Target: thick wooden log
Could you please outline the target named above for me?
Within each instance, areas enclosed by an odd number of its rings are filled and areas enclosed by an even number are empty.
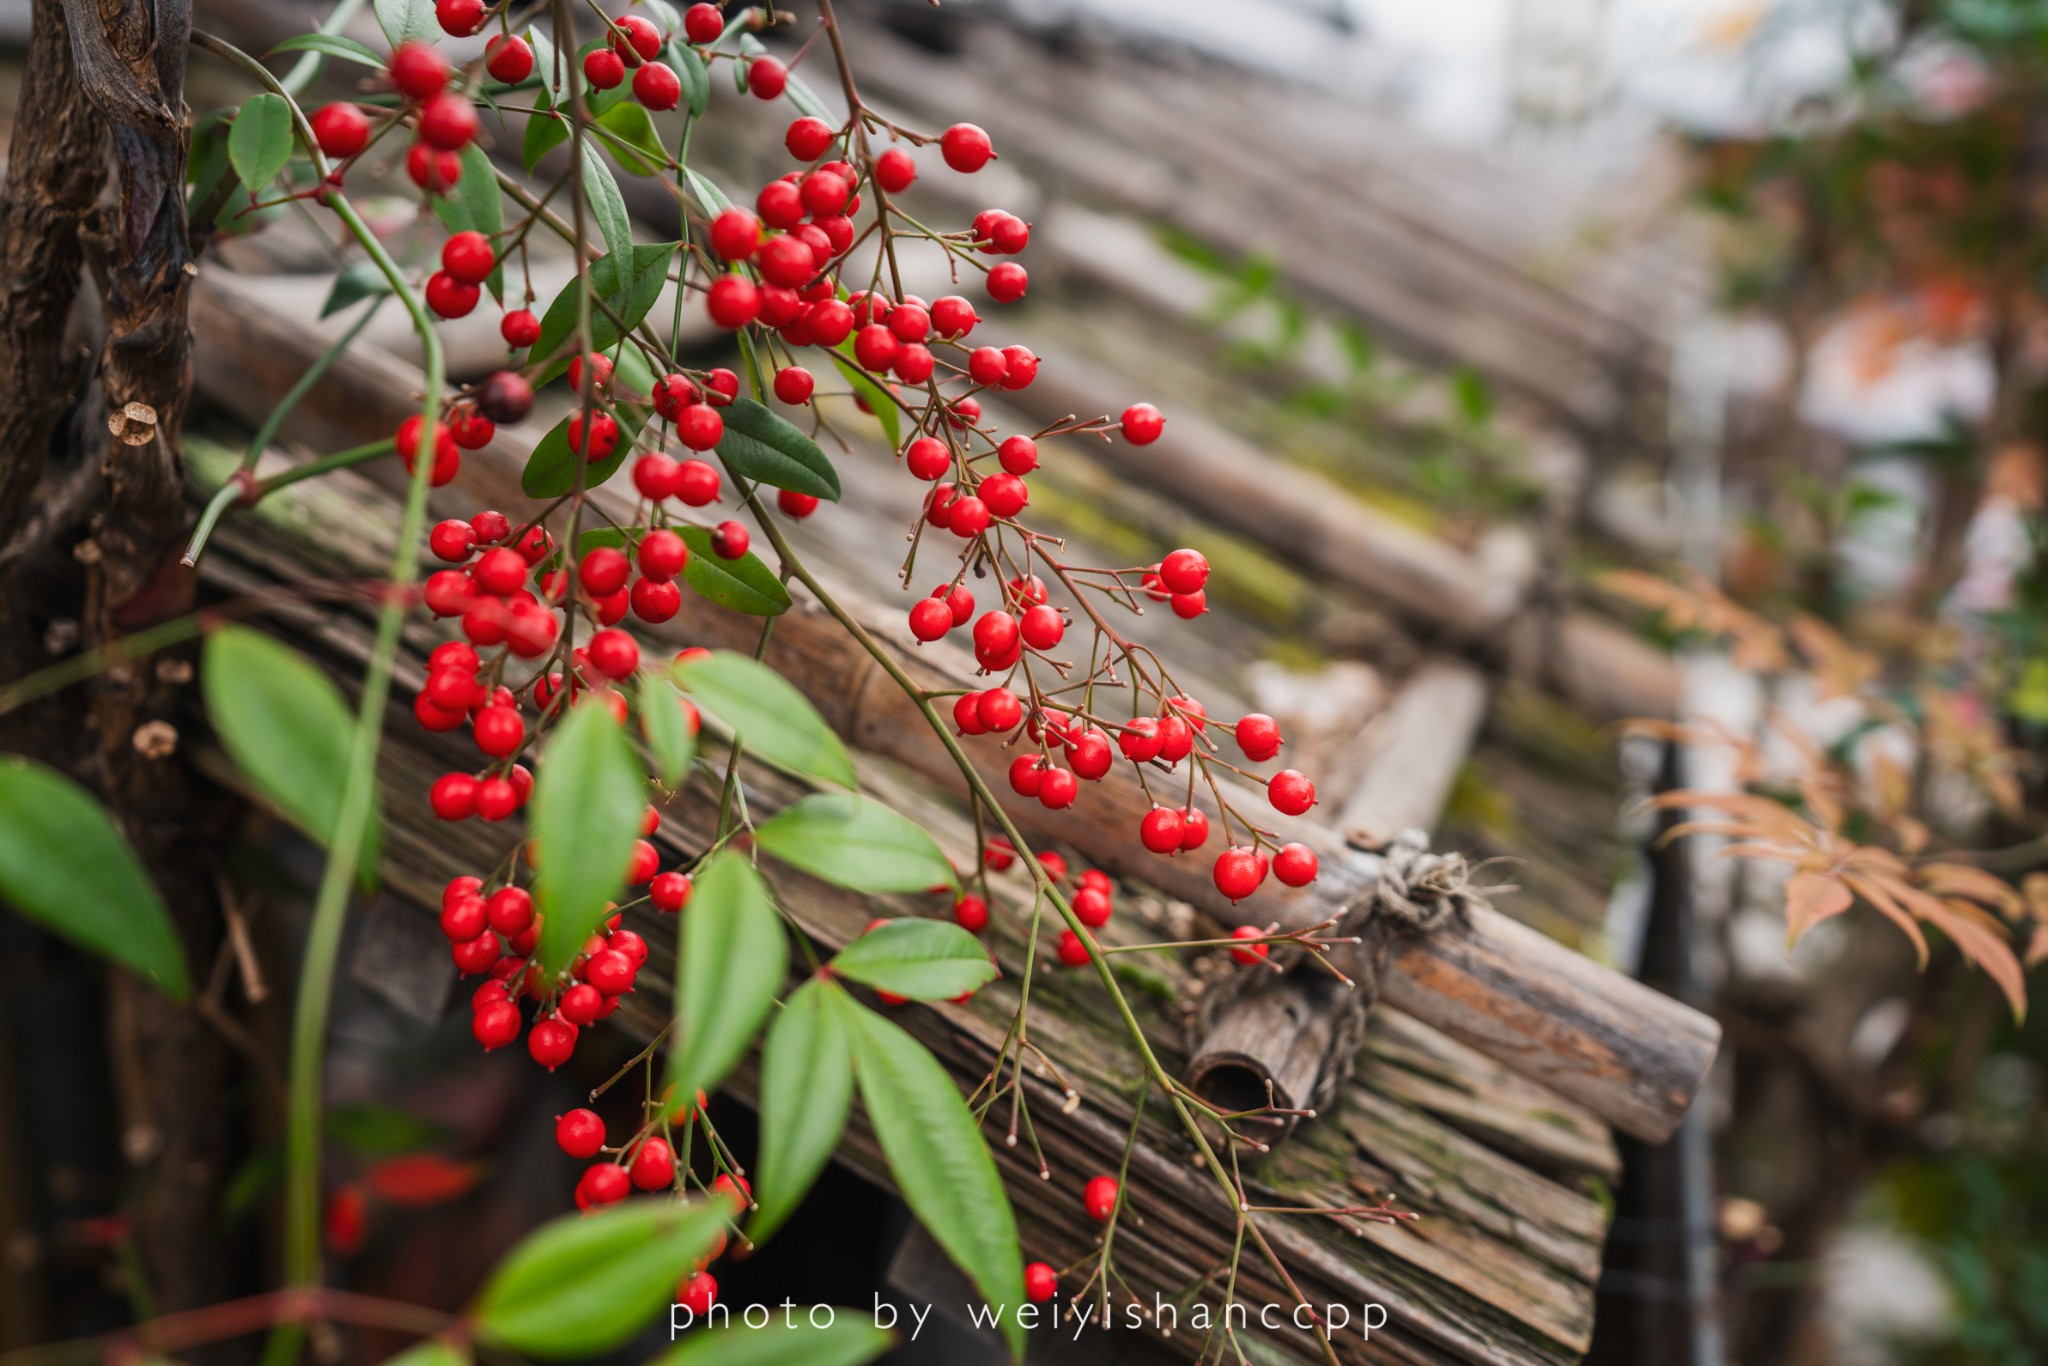
[[[1705,1016],[1591,961],[1503,915],[1488,912],[1457,931],[1404,941],[1394,952],[1384,999],[1525,1073],[1635,1136],[1661,1142],[1688,1108],[1717,1046],[1719,1028]],[[1014,815],[1044,835],[1067,842],[1112,872],[1134,874],[1225,922],[1306,926],[1330,919],[1371,887],[1377,864],[1320,823],[1296,821],[1290,832],[1318,851],[1323,875],[1309,890],[1269,890],[1234,907],[1215,892],[1204,860],[1147,856],[1133,836],[1150,800],[1121,765],[1067,811],[1020,803]],[[957,791],[964,784],[951,756],[914,703],[842,626],[806,600],[781,619],[770,641],[768,661],[802,688],[833,727],[859,748],[891,759]],[[208,342],[197,354],[199,385],[217,401],[256,421],[314,357],[313,344],[293,320],[270,314],[242,281],[215,270],[196,282],[194,327]],[[421,381],[418,371],[378,352],[357,349],[342,360],[304,402],[287,430],[323,448],[339,448],[392,431],[412,409]],[[461,478],[437,497],[451,515],[490,505],[515,513],[535,510],[518,488],[518,472],[538,433],[502,428],[492,446],[466,457]],[[834,590],[851,612],[892,649],[920,688],[974,687],[972,660],[946,643],[914,650],[901,614]],[[758,624],[687,597],[682,615],[645,633],[657,640],[752,650]],[[1007,755],[981,746],[972,751],[983,772],[1000,790]],[[606,488],[595,495],[616,517],[631,517],[630,495]],[[1226,787],[1249,810],[1264,807],[1252,793]]]
[[[1415,670],[1387,710],[1372,721],[1362,742],[1373,751],[1361,780],[1343,804],[1336,822],[1339,829],[1381,844],[1408,829],[1434,830],[1455,782],[1484,721],[1488,699],[1487,679],[1474,667],[1455,660],[1431,660]]]

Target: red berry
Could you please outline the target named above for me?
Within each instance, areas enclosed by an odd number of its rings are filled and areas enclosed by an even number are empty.
[[[785,132],[785,148],[799,161],[812,162],[823,156],[835,137],[835,130],[822,119],[805,115],[793,121]]]
[[[1040,754],[1022,754],[1012,760],[1008,774],[1008,780],[1012,790],[1021,796],[1036,797],[1039,793],[1047,767],[1046,761]]]
[[[1011,519],[1029,503],[1029,488],[1022,479],[1008,472],[999,472],[987,476],[978,487],[977,494],[987,506],[993,518]]]
[[[1025,268],[1013,262],[1004,262],[991,269],[987,278],[987,289],[991,298],[1000,303],[1013,302],[1024,297],[1028,287],[1028,273]],[[1010,385],[1004,387],[1023,387]]]
[[[678,439],[691,450],[702,451],[715,448],[723,438],[725,421],[716,409],[705,403],[692,403],[681,409],[676,416],[675,422]],[[686,501],[692,501],[686,488],[680,491]],[[714,481],[710,498],[716,499],[717,487]]]
[[[681,590],[674,582],[642,577],[632,585],[629,601],[631,610],[640,619],[651,624],[657,624],[671,619],[679,612],[682,602]]]
[[[684,408],[700,401],[700,392],[697,386],[684,375],[672,373],[660,377],[653,383],[651,394],[652,404],[657,414],[663,418],[673,421]]]
[[[518,788],[507,778],[491,778],[479,785],[476,804],[478,816],[489,822],[503,821],[518,809],[524,800]]]
[[[668,1188],[674,1183],[676,1165],[674,1155],[667,1141],[657,1135],[647,1139],[633,1155],[629,1168],[630,1180],[635,1187],[643,1191],[656,1191]]]
[[[666,872],[658,875],[651,880],[649,887],[650,898],[657,910],[669,914],[679,913],[687,903],[692,889],[691,879],[687,875],[676,872]]]
[[[475,34],[483,25],[487,13],[483,0],[436,0],[435,7],[436,18],[442,29],[451,36],[464,37]]]
[[[855,358],[864,368],[878,373],[886,370],[894,363],[902,349],[902,341],[884,324],[877,322],[861,327],[855,336]]]
[[[929,642],[939,640],[954,627],[952,611],[944,602],[929,597],[914,604],[909,613],[909,623],[912,633],[919,641]]]
[[[684,15],[684,31],[690,43],[700,45],[711,43],[723,34],[725,23],[724,17],[716,5],[708,3],[697,3],[691,5]]]
[[[625,80],[625,63],[619,55],[608,47],[595,49],[586,55],[583,62],[584,74],[591,86],[599,90],[610,90],[620,85]]]
[[[1071,904],[1076,916],[1085,925],[1092,929],[1100,928],[1108,923],[1113,914],[1113,903],[1110,897],[1096,888],[1084,888],[1075,894]]]
[[[1121,431],[1126,440],[1135,445],[1146,445],[1156,441],[1162,433],[1165,419],[1156,407],[1148,403],[1139,403],[1126,408],[1121,419]],[[1203,566],[1206,579],[1206,561]]]
[[[953,915],[956,923],[971,933],[978,933],[987,926],[989,919],[989,909],[985,899],[968,893],[959,897],[954,904]]]
[[[401,93],[414,100],[424,100],[438,93],[445,87],[449,73],[448,65],[439,52],[429,45],[414,42],[400,45],[393,53],[389,68],[394,85]]]
[[[764,186],[757,196],[755,206],[761,221],[775,228],[787,230],[797,226],[801,221],[805,212],[800,189],[795,183],[785,180],[774,180]]]
[[[467,450],[478,450],[489,444],[495,434],[495,423],[473,407],[464,404],[450,412],[450,429],[452,438],[458,447]]]
[[[940,136],[940,147],[946,163],[955,171],[969,174],[977,171],[995,156],[988,134],[975,124],[961,123],[950,127]]]
[[[644,16],[629,14],[615,20],[607,36],[609,45],[630,65],[654,59],[660,51],[663,37],[655,24]]]
[[[542,1019],[534,1024],[528,1035],[529,1053],[537,1063],[552,1071],[568,1060],[573,1051],[578,1032],[576,1027],[558,1019]]]
[[[808,370],[800,366],[787,366],[776,373],[773,383],[775,395],[782,402],[793,405],[809,403],[815,388],[815,380]]]
[[[989,689],[980,694],[977,703],[977,710],[985,731],[992,733],[1005,733],[1014,729],[1022,722],[1022,706],[1016,695],[1007,688],[999,687]]]
[[[420,188],[436,194],[445,193],[459,181],[461,172],[461,159],[455,153],[435,148],[424,142],[416,142],[408,148],[406,165],[408,177]]]
[[[1040,804],[1048,809],[1057,810],[1071,806],[1078,794],[1078,780],[1070,770],[1054,767],[1046,771],[1037,794]]]
[[[617,1202],[626,1198],[631,1188],[630,1180],[623,1168],[611,1163],[601,1163],[587,1168],[579,1180],[575,1192],[575,1198],[579,1208],[587,1209]]]
[[[467,560],[474,546],[475,538],[473,530],[467,522],[450,519],[437,524],[429,534],[429,548],[439,559],[451,563],[460,563]]]
[[[972,593],[962,582],[934,589],[932,596],[942,600],[948,605],[955,626],[965,625],[972,617],[975,603]]]
[[[1158,733],[1160,742],[1159,757],[1172,767],[1191,752],[1193,741],[1192,730],[1184,719],[1176,714],[1158,719]]]
[[[530,567],[523,556],[515,550],[505,547],[495,547],[484,552],[473,569],[473,576],[480,590],[498,597],[509,596],[524,586]]]
[[[1050,650],[1058,645],[1064,633],[1065,622],[1058,610],[1048,605],[1041,604],[1028,609],[1021,618],[1020,633],[1025,643],[1035,650],[1041,651]]]
[[[721,475],[715,467],[702,460],[690,459],[680,462],[675,479],[675,496],[690,507],[702,507],[719,500]],[[709,412],[710,417],[717,418],[716,412]]]
[[[598,546],[586,553],[579,568],[579,576],[584,587],[595,596],[608,596],[625,586],[630,573],[630,563],[622,550],[608,546]]]
[[[1058,1274],[1051,1266],[1043,1262],[1030,1262],[1025,1269],[1025,1287],[1028,1300],[1034,1303],[1042,1303],[1051,1299],[1058,1292]]]
[[[476,777],[466,773],[452,772],[443,775],[432,784],[429,795],[430,805],[437,818],[450,821],[466,819],[474,813],[477,785]]]
[[[475,939],[488,928],[487,902],[474,894],[445,903],[439,918],[439,927],[451,943],[464,943]]]
[[[531,926],[535,919],[535,905],[531,894],[521,888],[508,886],[500,889],[491,896],[485,905],[491,929],[509,938],[516,937]]]
[[[617,421],[605,412],[579,412],[571,415],[567,423],[566,434],[568,447],[593,462],[608,458],[616,449],[621,434]]]
[[[418,125],[419,136],[428,145],[449,152],[457,151],[473,139],[479,129],[479,121],[474,107],[467,98],[454,92],[445,90],[428,98],[421,108]]]
[[[1308,811],[1316,802],[1313,783],[1297,770],[1287,769],[1274,775],[1268,785],[1268,800],[1276,810],[1288,815],[1300,815]]]
[[[1115,1177],[1100,1175],[1089,1180],[1084,1188],[1083,1197],[1083,1207],[1088,1216],[1098,1222],[1106,1222],[1114,1213],[1118,1203],[1119,1185]]]
[[[711,544],[713,551],[723,559],[736,560],[746,555],[750,544],[750,534],[745,526],[736,521],[729,520],[720,523],[712,531]]]
[[[681,96],[681,82],[675,71],[664,63],[649,61],[636,72],[632,81],[633,96],[643,106],[652,110],[663,111],[676,108]]]
[[[1230,953],[1232,958],[1240,964],[1251,965],[1257,963],[1268,956],[1270,946],[1264,942],[1244,948],[1231,948]],[[1257,927],[1245,925],[1236,927],[1233,931],[1231,937],[1238,940],[1263,938],[1264,932]]]
[[[1057,956],[1064,965],[1071,967],[1083,967],[1089,962],[1090,956],[1087,945],[1072,930],[1062,930],[1057,943]]]
[[[501,996],[498,1000],[488,1002],[474,1012],[472,1019],[472,1036],[485,1051],[491,1051],[517,1041],[523,1022],[519,1008]]]
[[[482,283],[496,266],[495,256],[488,238],[480,231],[466,230],[453,234],[444,245],[441,254],[442,265],[445,272],[459,281],[473,285]]]
[[[572,1109],[557,1118],[555,1135],[558,1146],[567,1156],[581,1160],[592,1158],[603,1148],[605,1136],[605,1126],[601,1118],[595,1111],[586,1108]]]
[[[1090,727],[1069,738],[1066,748],[1068,761],[1077,776],[1092,781],[1099,780],[1107,774],[1113,763],[1113,751],[1106,735],[1098,729]]]
[[[689,556],[688,546],[676,532],[665,529],[658,529],[649,533],[641,542],[638,555],[638,562],[642,574],[659,581],[673,580],[686,567]]]
[[[1235,739],[1246,758],[1255,762],[1261,762],[1272,758],[1280,750],[1282,739],[1277,722],[1270,716],[1255,712],[1240,719],[1235,728]]]
[[[742,207],[728,207],[720,212],[713,220],[711,227],[711,246],[719,256],[730,261],[744,260],[752,256],[760,244],[761,220],[753,213]]]
[[[984,862],[988,869],[995,872],[1004,872],[1015,862],[1016,855],[1014,847],[1006,837],[998,835],[988,838],[984,848]]]
[[[759,312],[761,290],[752,282],[738,275],[725,275],[713,282],[707,294],[707,311],[714,324],[729,329],[737,329],[751,322]]]
[[[915,181],[917,172],[914,158],[905,150],[893,147],[884,151],[875,159],[874,174],[876,183],[884,193],[898,193],[906,189]]]
[[[810,516],[819,506],[820,500],[817,496],[800,493],[792,490],[778,490],[777,505],[786,515],[799,520]]]
[[[912,441],[905,449],[905,469],[914,477],[928,482],[937,480],[949,470],[952,462],[951,453],[943,442],[931,437],[921,437]]]
[[[535,64],[532,49],[524,39],[516,35],[501,34],[490,39],[486,45],[486,69],[493,78],[508,85],[515,85],[524,81],[532,74]]]
[[[613,628],[599,631],[592,636],[586,648],[586,657],[591,667],[605,677],[615,679],[627,677],[637,669],[639,662],[639,647],[633,637],[625,631]]]
[[[717,1300],[717,1282],[708,1271],[694,1271],[678,1289],[676,1303],[695,1317],[707,1315]]]
[[[1049,880],[1056,883],[1065,880],[1068,869],[1064,856],[1055,851],[1041,852],[1036,856],[1037,861]]]
[[[954,498],[948,512],[947,527],[958,537],[964,540],[971,540],[985,532],[992,521],[991,513],[986,503],[977,495]]]
[[[1017,658],[1021,650],[1021,639],[1017,619],[1007,612],[996,610],[985,613],[974,623],[973,636],[977,661],[987,670],[1007,669]]]
[[[509,756],[521,747],[525,738],[525,723],[515,710],[509,707],[491,706],[479,711],[472,725],[473,737],[479,749],[487,755],[497,758]]]
[[[367,145],[370,133],[369,120],[360,107],[346,102],[326,105],[314,113],[310,122],[321,151],[330,158],[343,159],[355,156]]]
[[[1304,844],[1290,843],[1279,850],[1273,857],[1273,871],[1280,882],[1291,887],[1299,887],[1307,885],[1316,879],[1319,869],[1318,856]]]
[[[1219,891],[1234,903],[1252,894],[1264,879],[1266,868],[1254,849],[1244,846],[1233,846],[1218,856],[1213,871],[1214,882]]]
[[[747,67],[747,83],[749,91],[759,99],[772,100],[783,94],[787,84],[787,69],[779,59],[764,56],[755,58]]]
[[[478,285],[461,281],[444,270],[435,272],[429,277],[424,292],[426,304],[436,315],[445,318],[460,318],[473,311],[480,299],[480,289]]]
[[[978,708],[980,693],[967,693],[956,698],[953,708],[953,717],[956,728],[962,735],[977,735],[986,733],[986,728],[981,721]]]
[[[1207,840],[1209,832],[1209,822],[1205,813],[1193,807],[1187,807],[1180,810],[1183,823],[1181,850],[1187,852],[1200,848]]]

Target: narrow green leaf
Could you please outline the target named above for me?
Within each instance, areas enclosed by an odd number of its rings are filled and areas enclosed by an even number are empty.
[[[743,855],[728,848],[713,856],[695,877],[690,901],[682,916],[678,960],[676,1035],[670,1052],[668,1073],[676,1098],[687,1098],[715,1087],[745,1051],[784,983],[789,949],[766,883]]]
[[[852,1053],[846,1024],[844,989],[821,977],[805,983],[792,994],[769,1028],[762,1055],[757,1207],[747,1227],[748,1238],[759,1244],[792,1214],[832,1155],[849,1115],[853,1091]]]
[[[693,195],[706,215],[711,217],[731,205],[731,201],[718,186],[693,168],[686,167],[685,172]]]
[[[484,149],[472,140],[460,153],[462,168],[460,177],[450,194],[429,196],[433,209],[450,233],[473,229],[495,239],[503,230],[503,204],[493,165]],[[493,297],[503,299],[503,268],[501,264],[494,268],[484,283]]]
[[[951,865],[932,837],[921,827],[879,801],[853,793],[816,793],[805,797],[765,822],[757,831],[757,847],[798,868],[840,886],[871,893],[919,892],[958,885]]]
[[[646,803],[644,779],[621,730],[605,706],[589,701],[571,708],[546,746],[532,802],[531,828],[535,840],[539,907],[544,917],[539,953],[542,966],[552,973],[568,963],[621,889]]]
[[[664,173],[668,166],[668,156],[647,109],[638,103],[620,103],[608,110],[596,121],[617,139],[603,139],[606,149],[628,174],[646,177]]]
[[[392,290],[388,280],[372,263],[359,260],[339,272],[321,308],[320,317],[325,318],[367,298],[390,294]]]
[[[622,195],[614,176],[593,144],[582,158],[582,175],[589,207],[598,224],[609,254],[622,261],[633,260],[631,225]]]
[[[606,352],[620,339],[619,325],[610,314],[617,314],[628,328],[636,326],[656,304],[666,283],[668,266],[679,243],[635,246],[623,259],[606,255],[589,264],[588,281],[592,299],[590,350]],[[543,314],[540,335],[529,354],[533,360],[552,360],[574,332],[584,281],[572,278]],[[621,259],[627,264],[622,279]]]
[[[684,570],[684,579],[700,596],[722,607],[755,616],[770,617],[779,615],[791,606],[791,599],[780,579],[750,550],[737,560],[728,560],[713,551],[710,529],[686,526],[676,528],[692,552]]]
[[[565,117],[552,112],[552,104],[543,93],[536,112],[528,118],[522,142],[522,163],[530,174],[548,153],[568,140],[569,124]]]
[[[656,773],[665,787],[673,790],[687,773],[696,749],[696,739],[687,726],[680,699],[672,683],[660,674],[648,673],[642,676],[638,688],[638,707],[642,732],[655,759]]]
[[[901,446],[901,414],[896,403],[869,374],[844,356],[835,351],[829,353],[835,365],[854,391],[864,399],[880,424],[892,450]]]
[[[273,807],[322,844],[331,844],[342,817],[341,805],[356,722],[353,712],[324,673],[294,651],[252,629],[225,625],[208,635],[202,657],[202,689],[210,721],[230,755]],[[378,809],[372,806],[357,873],[366,884],[375,879],[381,834]]]
[[[710,1248],[738,1201],[715,1196],[680,1204],[664,1198],[631,1201],[586,1214],[567,1214],[541,1226],[511,1251],[484,1288],[474,1313],[481,1338],[527,1355],[552,1358],[594,1356],[627,1343],[671,1301],[677,1283]]]
[[[992,981],[998,972],[984,945],[965,929],[946,921],[907,917],[890,920],[849,943],[832,961],[833,970],[847,978],[893,994],[923,1000],[950,1000]]]
[[[1023,1331],[1014,1314],[1023,1301],[1022,1264],[1014,1216],[992,1158],[951,1076],[920,1043],[891,1021],[856,1003],[848,1013],[859,1089],[895,1183],[914,1214],[956,1264],[968,1275],[994,1312],[1016,1359],[1023,1356]]]
[[[672,63],[679,76],[685,102],[693,117],[702,117],[708,108],[711,90],[709,73],[703,60],[694,48],[685,43],[672,42],[669,46]]]
[[[726,1327],[692,1332],[655,1362],[654,1366],[863,1366],[890,1350],[897,1335],[878,1327],[861,1311],[847,1310],[847,1317],[821,1326],[814,1320],[798,1319],[793,1327],[785,1323],[756,1328],[737,1321]]]
[[[432,42],[438,34],[433,0],[372,0],[375,17],[391,46],[395,48],[406,42]]]
[[[162,900],[134,852],[105,809],[87,790],[55,770],[20,756],[0,757],[0,900],[60,936],[136,971],[175,999],[185,1000],[190,989],[182,951]]]
[[[423,1340],[401,1353],[386,1360],[381,1366],[469,1366],[471,1358],[467,1351],[457,1347],[443,1339],[437,1337]]]
[[[287,39],[271,49],[271,54],[301,51],[310,51],[354,62],[380,70],[384,69],[386,63],[373,50],[356,40],[338,34],[308,33]]]
[[[542,103],[551,108],[559,104],[567,87],[567,81],[576,78],[572,63],[566,62],[557,70],[557,51],[548,29],[539,24],[533,24],[527,31],[526,36],[535,56],[535,75],[542,83]]]
[[[803,695],[772,669],[743,654],[721,650],[674,667],[677,683],[736,733],[749,754],[800,776],[846,788],[857,785],[852,765],[841,742]]]
[[[265,92],[254,96],[240,107],[229,134],[228,149],[230,160],[242,182],[254,193],[259,193],[283,168],[292,155],[293,131],[289,103],[281,96]]]
[[[817,444],[788,421],[750,398],[736,398],[724,411],[724,434],[716,449],[737,473],[774,487],[812,495],[828,501],[839,501],[840,485],[836,470]]]
[[[554,498],[570,493],[575,488],[576,466],[583,458],[570,448],[567,431],[570,417],[564,417],[537,443],[521,475],[522,488],[528,496],[539,499]],[[586,490],[601,486],[620,468],[632,452],[633,444],[646,420],[646,414],[622,405],[616,409],[620,426],[619,446],[607,457],[587,464],[584,482]]]

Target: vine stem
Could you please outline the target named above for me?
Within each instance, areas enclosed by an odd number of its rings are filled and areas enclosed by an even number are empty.
[[[425,375],[421,439],[403,511],[389,581],[392,589],[383,602],[347,757],[337,819],[315,904],[296,998],[290,1052],[287,1112],[285,1281],[289,1289],[313,1289],[320,1283],[320,1197],[323,1055],[336,969],[351,887],[374,810],[377,762],[395,658],[413,586],[419,575],[419,547],[426,515],[445,366],[443,349],[428,314],[401,270],[338,187],[330,185],[325,200],[386,280],[409,314],[421,342]],[[294,95],[256,59],[210,34],[194,30],[191,43],[238,66],[288,103],[294,124],[323,182],[330,168]],[[281,1325],[265,1349],[265,1366],[280,1366],[296,1357],[301,1330]]]

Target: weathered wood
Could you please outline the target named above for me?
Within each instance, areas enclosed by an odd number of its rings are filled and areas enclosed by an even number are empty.
[[[1487,680],[1477,669],[1456,660],[1431,660],[1414,672],[1387,710],[1374,719],[1360,743],[1372,751],[1361,781],[1342,805],[1336,823],[1340,830],[1364,835],[1369,842],[1387,842],[1406,829],[1434,830],[1460,770],[1484,721],[1488,698]]]
[[[1486,912],[1460,931],[1406,941],[1395,950],[1384,998],[1578,1102],[1632,1134],[1661,1142],[1689,1106],[1717,1044],[1714,1022],[1498,914]],[[1372,885],[1376,866],[1319,823],[1296,821],[1289,831],[1317,850],[1324,872],[1315,887],[1294,893],[1276,888],[1233,907],[1215,891],[1203,861],[1147,856],[1131,836],[1151,802],[1121,765],[1066,812],[1019,803],[1014,815],[1043,833],[1067,842],[1113,872],[1136,875],[1232,924],[1279,921],[1301,927],[1327,919]],[[958,790],[962,780],[949,754],[913,703],[838,623],[805,600],[781,619],[769,645],[768,662],[803,688],[833,727],[855,744]],[[246,285],[214,271],[195,290],[194,325],[209,340],[199,353],[199,383],[219,401],[255,420],[311,359],[311,344],[289,320],[272,317],[248,296]],[[387,356],[361,349],[344,358],[307,399],[291,429],[328,448],[342,447],[390,431],[411,411],[419,373]],[[480,504],[517,512],[532,509],[518,489],[517,471],[537,432],[502,429],[493,445],[466,458],[461,479],[439,495],[448,511],[466,514]],[[931,689],[973,686],[973,665],[962,650],[943,644],[915,649],[902,618],[846,592],[841,599],[878,639],[888,642],[918,685]],[[758,632],[754,622],[687,598],[681,615],[646,634],[659,641],[753,649]],[[1006,755],[982,747],[973,751],[984,772],[1000,790]],[[602,489],[596,495],[617,517],[631,517],[629,495]],[[1259,809],[1253,795],[1225,786],[1251,809]]]

